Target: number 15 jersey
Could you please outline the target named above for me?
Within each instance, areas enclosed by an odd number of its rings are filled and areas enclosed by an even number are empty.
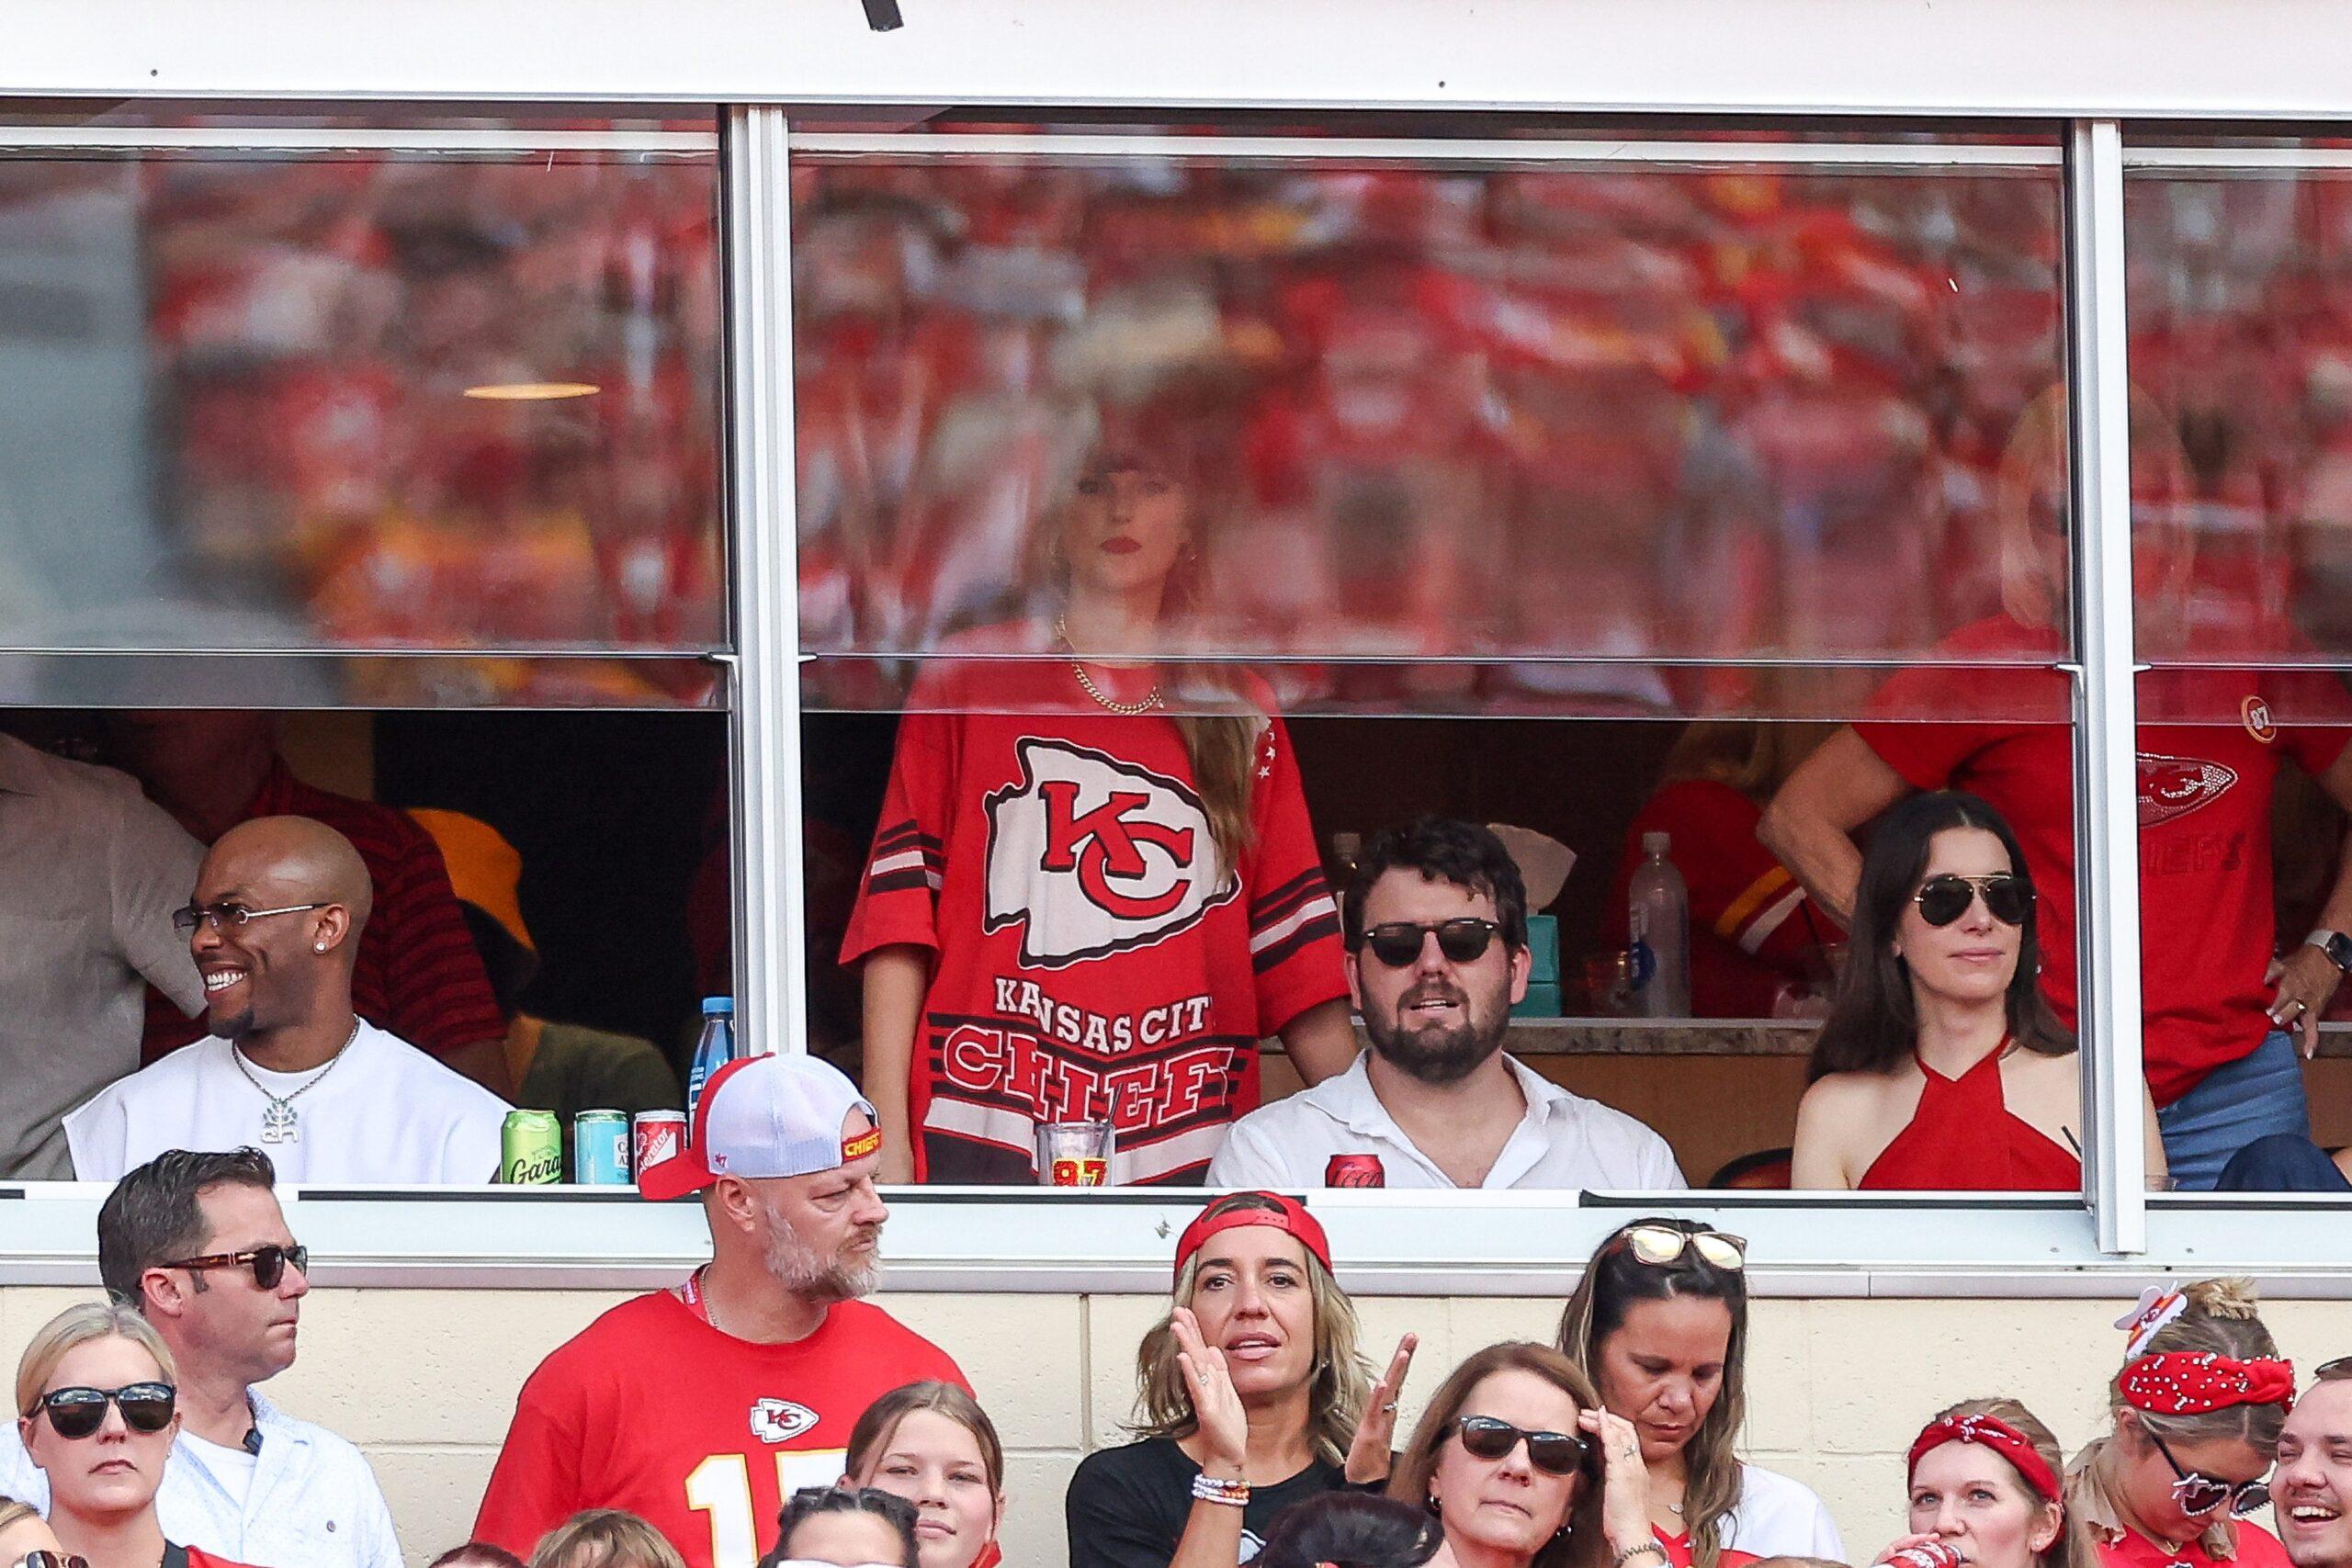
[[[690,1568],[751,1568],[773,1541],[782,1504],[800,1486],[828,1484],[841,1478],[849,1431],[873,1399],[908,1382],[935,1379],[969,1388],[952,1359],[876,1306],[855,1301],[834,1305],[817,1332],[795,1344],[766,1345],[738,1339],[709,1325],[670,1292],[659,1292],[620,1303],[549,1355],[526,1382],[473,1532],[527,1559],[541,1536],[582,1508],[615,1507],[637,1513],[679,1548]]]

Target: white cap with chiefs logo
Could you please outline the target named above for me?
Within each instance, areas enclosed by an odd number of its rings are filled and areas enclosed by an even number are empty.
[[[844,1135],[843,1123],[853,1110],[875,1118],[875,1109],[842,1073],[822,1060],[804,1054],[753,1055],[727,1064],[708,1078],[695,1106],[688,1145],[676,1155],[639,1173],[639,1190],[646,1199],[669,1200],[704,1190],[723,1175],[753,1179],[818,1174],[874,1154],[881,1145],[878,1127],[852,1138]]]

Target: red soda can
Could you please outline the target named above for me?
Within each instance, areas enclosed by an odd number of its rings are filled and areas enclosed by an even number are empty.
[[[632,1169],[639,1179],[649,1168],[681,1154],[686,1144],[686,1117],[684,1111],[670,1109],[659,1109],[637,1112],[632,1121]]]
[[[1958,1549],[1949,1544],[1939,1541],[1917,1545],[1891,1553],[1885,1561],[1892,1568],[1961,1568],[1966,1560]]]
[[[1380,1157],[1372,1154],[1343,1154],[1331,1156],[1327,1165],[1323,1184],[1329,1188],[1351,1188],[1363,1189],[1385,1188],[1385,1172]]]

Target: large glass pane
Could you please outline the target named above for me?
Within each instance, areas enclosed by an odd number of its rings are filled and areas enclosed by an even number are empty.
[[[2250,1153],[2230,1182],[2267,1188],[2343,1181],[2303,1133],[2306,1120],[2324,1148],[2352,1142],[2346,1112],[2352,1062],[2337,1021],[2350,1016],[2338,969],[2306,934],[2352,927],[2342,853],[2343,806],[2352,799],[2352,171],[2285,165],[2313,144],[2271,140],[2275,154],[2216,145],[2142,148],[2127,192],[2134,468],[2176,499],[2135,510],[2133,539],[2141,700],[2139,840],[2143,894],[2143,1015],[2150,1077],[2185,1187],[2211,1187],[2232,1156],[2266,1134],[2288,1140]]]
[[[1318,872],[1340,883],[1373,834],[1424,812],[1518,827],[1565,848],[1538,899],[1531,999],[1509,1043],[1543,1074],[1657,1127],[1689,1179],[1789,1143],[1811,1037],[1840,963],[1863,823],[1910,791],[1961,784],[2031,810],[2045,919],[2072,924],[2065,443],[2043,438],[2062,374],[2054,148],[1897,144],[1746,163],[1714,141],[1617,160],[1624,145],[1280,159],[1265,145],[975,141],[973,135],[810,144],[794,163],[799,558],[811,831],[838,840],[831,881],[812,874],[810,917],[872,985],[877,946],[922,946],[927,998],[911,1039],[885,1039],[881,1096],[906,1098],[933,1179],[1024,1179],[1031,1120],[1103,1110],[1162,1159],[1127,1164],[1122,1178],[1198,1177],[1227,1121],[1296,1082],[1292,1066],[1247,1043],[1295,1021],[1278,987],[1206,1001],[1214,1048],[1170,1055],[1119,1044],[1211,942],[1182,895],[1198,863],[1140,838],[1075,920],[1111,911],[1102,941],[1039,937],[1061,846],[1074,887],[1116,801],[1191,847],[1215,838],[1197,738],[1224,717],[1280,714],[1241,796],[1287,815],[1240,866],[1241,905],[1280,918]],[[1691,904],[1691,996],[1659,1005],[1629,917],[1647,832],[1664,832]],[[1758,838],[1764,807],[1827,739],[1807,800],[1815,896]],[[2039,1152],[2070,1169],[2079,1108],[2052,1089]],[[1158,1092],[1179,1067],[1209,1090],[1175,1114]],[[1043,858],[999,849],[1042,812]],[[2060,929],[2049,947],[2070,994],[2074,950]],[[1238,917],[1238,940],[1288,942]]]
[[[727,639],[718,485],[715,157],[709,149],[638,152],[541,152],[510,130],[507,152],[479,144],[454,152],[14,157],[0,172],[0,649],[442,649],[672,651],[720,648]]]

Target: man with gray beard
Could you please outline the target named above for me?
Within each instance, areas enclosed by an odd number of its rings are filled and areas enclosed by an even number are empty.
[[[696,1104],[688,1146],[639,1174],[642,1195],[658,1201],[699,1192],[714,1242],[712,1259],[678,1286],[617,1305],[547,1358],[526,1382],[472,1535],[526,1557],[544,1533],[583,1508],[621,1508],[640,1516],[679,1548],[691,1568],[753,1568],[795,1489],[838,1481],[851,1428],[875,1397],[910,1382],[937,1379],[969,1388],[952,1359],[861,1298],[877,1284],[879,1235],[888,1213],[874,1186],[881,1139],[872,1107],[841,1072],[811,1056],[775,1054],[737,1060],[710,1077]]]
[[[1549,1082],[1503,1051],[1513,1003],[1525,996],[1531,963],[1522,877],[1499,839],[1486,827],[1430,816],[1378,834],[1365,846],[1341,908],[1347,978],[1371,1048],[1347,1072],[1244,1117],[1233,1126],[1206,1175],[1210,1187],[1566,1188],[1657,1190],[1686,1187],[1668,1145],[1641,1122]]]

